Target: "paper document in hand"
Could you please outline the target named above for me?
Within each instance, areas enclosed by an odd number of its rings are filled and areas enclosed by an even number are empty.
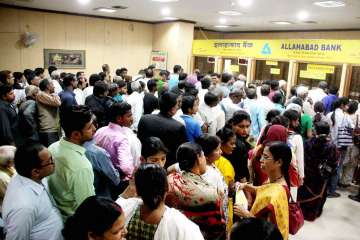
[[[236,193],[235,200],[235,204],[237,205],[241,205],[244,209],[248,209],[248,202],[243,190],[238,189]]]

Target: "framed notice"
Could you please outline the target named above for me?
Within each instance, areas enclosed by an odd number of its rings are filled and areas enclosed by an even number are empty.
[[[167,68],[167,52],[163,51],[152,51],[151,54],[151,58],[150,63],[151,65],[155,65],[155,69],[166,70]]]
[[[85,56],[85,50],[74,50],[54,49],[44,49],[44,67],[48,69],[48,66],[56,66],[57,68],[66,69],[66,68],[71,69],[82,69],[86,67]]]

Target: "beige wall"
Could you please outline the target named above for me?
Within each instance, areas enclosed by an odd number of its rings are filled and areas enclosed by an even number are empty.
[[[14,71],[21,71],[27,68],[33,68],[43,66],[43,48],[86,50],[86,67],[85,72],[88,74],[101,71],[101,65],[105,63],[109,64],[113,73],[116,68],[126,66],[129,70],[129,74],[136,74],[138,70],[149,65],[150,55],[152,48],[153,25],[151,24],[77,16],[62,14],[47,13],[35,11],[13,9],[9,8],[0,8],[0,69],[8,69]],[[22,47],[19,43],[20,35],[26,31],[34,32],[38,34],[39,38],[36,44],[28,48]],[[76,72],[77,69],[69,70],[65,70],[71,72]]]
[[[153,50],[166,51],[168,52],[168,59],[167,68],[171,71],[175,64],[180,64],[184,68],[185,72],[189,72],[190,68],[192,52],[192,44],[194,37],[194,24],[190,23],[178,22],[174,22],[170,23],[162,23],[154,25],[153,38]]]
[[[356,39],[360,39],[360,31],[340,31],[306,32],[268,32],[246,33],[226,33],[206,31],[195,30],[194,39],[254,39],[342,39],[347,40]]]

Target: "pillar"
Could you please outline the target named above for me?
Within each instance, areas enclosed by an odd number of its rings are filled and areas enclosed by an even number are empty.
[[[287,96],[290,96],[290,93],[291,87],[295,85],[298,73],[298,62],[297,62],[294,60],[290,60],[289,65],[288,77],[287,82],[287,93],[286,91]]]
[[[340,83],[339,94],[340,97],[345,96],[347,93],[348,95],[350,84],[349,85],[350,78],[350,71],[351,67],[347,64],[343,64],[342,69],[341,79]]]

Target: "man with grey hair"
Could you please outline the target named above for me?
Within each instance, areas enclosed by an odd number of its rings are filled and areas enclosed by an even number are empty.
[[[28,140],[39,141],[38,126],[38,118],[36,100],[36,96],[37,96],[39,92],[39,88],[38,87],[33,85],[30,85],[25,88],[26,100],[27,101],[23,102],[19,107],[19,113],[18,111],[19,120],[19,128],[20,126],[22,136],[24,141]]]
[[[143,113],[143,95],[141,94],[143,90],[141,86],[141,85],[140,81],[134,81],[132,82],[131,83],[131,87],[132,93],[127,97],[126,101],[131,105],[131,109],[133,116],[133,124],[131,127],[131,129],[137,131],[138,124]]]
[[[313,101],[314,105],[315,103],[320,101],[321,102],[323,98],[327,96],[326,92],[328,87],[328,85],[326,81],[321,81],[318,83],[318,87],[313,87],[308,93],[308,97]]]
[[[222,99],[219,104],[222,110],[224,111],[225,115],[225,121],[228,121],[233,115],[236,111],[241,110],[240,106],[238,105],[240,102],[243,95],[242,91],[241,90],[237,88],[233,88],[230,92],[228,97]]]
[[[279,80],[279,91],[282,96],[282,105],[284,105],[286,101],[287,84],[288,83],[284,80]]]
[[[5,194],[7,187],[10,182],[11,178],[16,172],[16,171],[14,167],[14,157],[16,149],[16,147],[9,145],[3,145],[5,146],[0,146],[0,212],[1,214],[2,205]]]
[[[304,86],[299,86],[296,91],[297,95],[303,102],[303,109],[304,113],[309,115],[312,117],[316,116],[315,115],[315,111],[313,109],[313,103],[314,103],[311,98],[310,100],[308,97],[308,87]]]
[[[56,70],[52,72],[51,75],[52,82],[54,86],[54,91],[56,94],[57,96],[62,90],[63,92],[63,89],[60,83],[60,75],[62,73],[58,70]]]

